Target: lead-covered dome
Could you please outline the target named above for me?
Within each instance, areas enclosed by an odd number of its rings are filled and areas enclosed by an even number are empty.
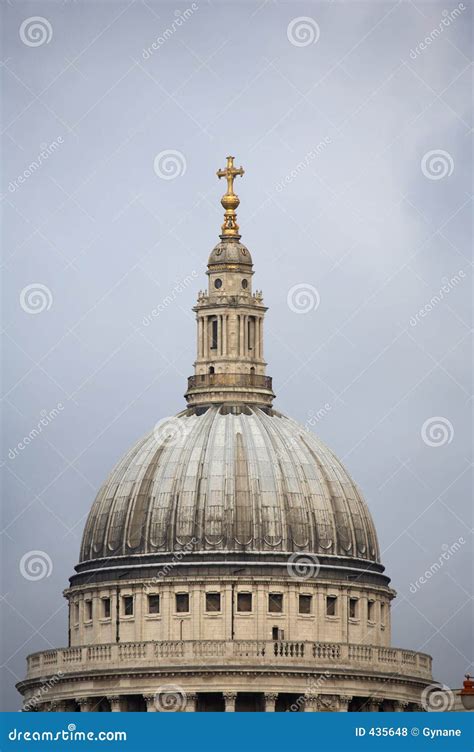
[[[236,239],[226,239],[220,241],[212,250],[208,260],[208,266],[211,267],[215,265],[239,264],[245,266],[252,267],[252,257],[247,247]]]
[[[128,556],[177,551],[192,543],[193,554],[216,552],[289,552],[306,551],[321,555],[380,561],[376,533],[367,507],[358,489],[340,462],[322,442],[296,422],[277,412],[243,406],[238,408],[212,406],[199,416],[188,411],[158,423],[154,430],[136,444],[117,465],[97,495],[86,524],[81,550],[81,561],[119,556]]]

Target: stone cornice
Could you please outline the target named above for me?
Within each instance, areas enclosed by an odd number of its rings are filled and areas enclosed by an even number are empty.
[[[273,677],[298,678],[310,676],[324,676],[323,672],[306,669],[291,670],[287,669],[274,669],[270,668],[263,670],[258,665],[255,669],[247,668],[231,669],[227,667],[214,667],[208,669],[202,668],[196,669],[177,667],[132,670],[128,669],[111,671],[101,670],[86,672],[79,674],[64,674],[60,681],[55,685],[58,689],[64,683],[73,683],[90,682],[91,678],[95,680],[113,680],[143,678],[183,676],[190,677],[207,677],[216,675],[230,677],[238,676],[242,677],[269,676]],[[409,676],[395,676],[388,674],[367,673],[360,671],[337,670],[331,673],[331,679],[327,681],[326,685],[328,689],[333,686],[332,681],[342,681],[346,683],[343,691],[348,691],[347,682],[355,681],[375,683],[377,682],[388,683],[399,686],[409,686],[417,688],[424,688],[431,680]],[[15,686],[21,692],[36,685],[43,685],[47,676],[35,679],[21,681]]]

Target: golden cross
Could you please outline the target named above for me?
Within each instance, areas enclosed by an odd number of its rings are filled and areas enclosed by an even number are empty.
[[[239,231],[239,227],[236,221],[236,210],[240,202],[238,196],[234,193],[233,186],[234,180],[236,176],[243,176],[244,172],[243,167],[235,168],[233,163],[234,161],[234,156],[228,156],[226,168],[217,170],[217,178],[225,177],[227,180],[227,192],[222,196],[221,203],[225,210],[224,221],[222,228],[222,233],[221,237],[227,237],[240,238]]]
[[[233,183],[236,176],[244,176],[244,171],[242,167],[238,168],[234,167],[234,156],[227,156],[227,164],[225,169],[219,169],[216,174],[217,174],[218,178],[225,177],[227,180],[227,194],[234,194]]]

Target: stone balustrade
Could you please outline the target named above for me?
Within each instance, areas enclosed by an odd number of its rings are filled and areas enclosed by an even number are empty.
[[[56,649],[33,654],[28,657],[28,680],[58,674],[63,675],[95,670],[129,668],[163,668],[183,666],[198,670],[202,668],[217,667],[223,664],[229,669],[246,666],[250,658],[252,667],[295,667],[312,670],[365,669],[370,673],[397,674],[431,680],[431,657],[425,654],[399,649],[359,644],[310,642],[239,640],[227,641],[211,640],[140,642],[104,644]]]
[[[195,375],[188,377],[188,389],[213,386],[220,387],[254,387],[272,390],[272,378],[265,375],[241,373],[215,373],[209,374]]]

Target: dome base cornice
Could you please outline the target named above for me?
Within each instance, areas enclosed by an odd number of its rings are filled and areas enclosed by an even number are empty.
[[[184,549],[169,553],[160,553],[144,555],[104,558],[78,564],[75,568],[77,573],[70,578],[71,587],[84,586],[99,583],[129,580],[134,581],[162,578],[165,570],[167,580],[187,578],[194,580],[204,577],[208,579],[214,577],[244,580],[248,578],[260,578],[283,579],[311,583],[335,580],[341,583],[378,585],[384,587],[389,587],[390,578],[384,574],[384,567],[380,564],[361,559],[317,556],[305,551],[299,553],[263,551],[258,553],[202,551],[198,554],[187,553]],[[298,561],[300,566],[306,565],[307,569],[300,569],[301,577],[297,572]],[[315,575],[310,574],[309,567],[314,567]]]

